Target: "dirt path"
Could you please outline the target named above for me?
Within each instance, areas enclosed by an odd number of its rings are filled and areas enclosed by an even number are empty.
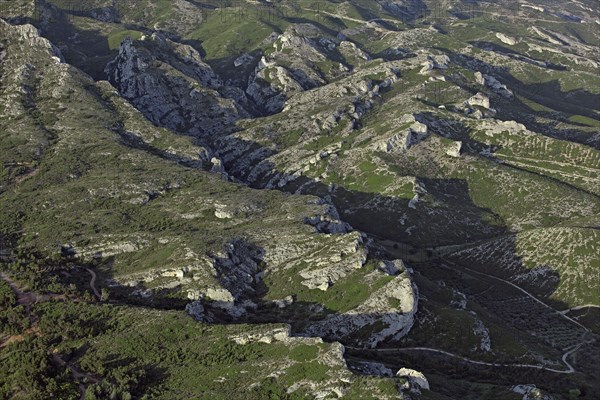
[[[393,23],[399,23],[399,21],[397,20],[382,18],[377,18],[369,20],[363,20],[340,14],[328,12],[328,11],[312,9],[308,8],[307,11],[312,11],[316,13],[325,14],[331,17],[354,22],[365,25],[370,28],[379,33],[383,35],[382,38],[393,32],[392,30],[386,29],[375,23],[378,21],[383,21]]]
[[[96,273],[92,270],[90,268],[86,268],[87,271],[91,274],[91,278],[90,283],[89,282],[90,287],[98,299],[101,300],[101,295],[99,291],[97,289],[95,285],[95,284],[97,277]]]
[[[15,182],[18,184],[19,184],[26,180],[27,179],[36,175],[39,173],[39,169],[36,168],[31,171],[16,178]]]
[[[0,276],[11,288],[17,296],[17,304],[25,306],[26,310],[29,310],[32,304],[43,301],[47,301],[51,299],[64,301],[67,298],[63,295],[57,294],[38,294],[31,291],[27,291],[12,280],[8,275],[3,272],[0,272]]]
[[[570,349],[563,354],[561,360],[567,369],[562,370],[546,367],[542,365],[494,363],[474,360],[440,349],[425,347],[391,348],[387,348],[371,349],[376,352],[385,353],[420,351],[433,352],[464,361],[468,363],[496,367],[526,368],[543,370],[555,373],[566,374],[571,374],[576,372],[572,365],[568,361],[568,357],[580,349],[585,344],[591,343],[595,339],[585,340],[590,330],[572,318],[566,315],[569,311],[589,307],[589,305],[578,306],[564,311],[559,311],[540,300],[532,294],[513,283],[504,279],[478,271],[472,269],[456,263],[446,260],[444,261],[458,268],[504,283],[513,287],[543,306],[581,328],[585,331],[583,336],[581,342]],[[347,348],[359,351],[363,349],[349,347]],[[452,269],[449,266],[439,265],[443,268]]]
[[[60,355],[56,353],[52,353],[52,358],[55,363],[61,366],[65,366],[71,371],[72,377],[76,380],[87,380],[87,384],[82,382],[79,384],[80,396],[81,400],[85,399],[85,393],[89,384],[99,383],[100,381],[99,379],[91,375],[80,372],[75,366],[70,363],[66,362]]]
[[[496,276],[485,273],[472,269],[460,264],[451,261],[445,260],[446,263],[451,264],[457,267],[479,275],[488,277],[488,278],[500,281],[511,286],[520,291],[529,297],[536,302],[549,309],[566,319],[572,323],[582,328],[584,331],[589,332],[589,329],[577,321],[563,313],[557,310],[550,306],[522,288],[515,284],[509,281],[503,279]],[[443,268],[452,269],[448,267],[441,264],[439,265]]]
[[[26,335],[40,335],[39,329],[37,325],[28,329],[24,332],[20,334],[12,335],[11,335],[0,340],[5,340],[0,344],[0,348],[6,347],[7,346],[13,343],[17,343],[22,341],[25,340]]]
[[[382,348],[369,350],[381,353],[395,353],[404,352],[421,351],[432,352],[444,355],[450,357],[462,360],[462,361],[473,364],[496,367],[506,367],[538,369],[561,374],[571,374],[575,372],[574,368],[565,359],[572,353],[579,349],[579,348],[583,343],[575,348],[564,354],[562,360],[565,364],[567,368],[566,370],[558,370],[540,365],[524,364],[516,364],[492,363],[474,360],[446,351],[438,349],[426,347],[393,348]],[[362,350],[349,347],[349,349],[358,350]]]
[[[0,272],[0,276],[11,288],[17,296],[17,303],[25,306],[28,314],[30,314],[31,305],[39,301],[45,301],[51,299],[56,299],[65,300],[65,297],[60,295],[39,295],[30,291],[26,291],[18,285],[4,272]],[[79,387],[81,399],[85,399],[85,394],[87,387],[90,383],[100,383],[99,379],[89,374],[82,373],[73,365],[65,361],[58,353],[52,352],[51,355],[53,361],[60,366],[65,366],[70,370],[72,375],[75,380],[86,380],[87,383],[80,382]],[[23,340],[25,334],[40,334],[39,329],[34,326],[22,334],[9,336],[0,346],[0,348],[17,341]],[[95,272],[88,268],[86,268],[91,275],[90,286],[98,298],[100,298],[100,294],[95,286],[96,276]]]
[[[600,306],[599,305],[591,304],[584,304],[586,305],[581,305],[566,309],[567,310],[558,311],[562,314],[566,314],[572,311],[575,311],[587,308],[600,308]]]
[[[0,272],[0,276],[10,287],[17,296],[17,304],[26,306],[26,308],[37,301],[37,297],[35,293],[31,292],[27,292],[15,283],[8,275],[3,272]]]

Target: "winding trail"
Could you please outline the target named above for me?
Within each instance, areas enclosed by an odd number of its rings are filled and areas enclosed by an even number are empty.
[[[589,332],[589,329],[577,321],[563,313],[555,309],[539,299],[519,286],[509,281],[503,279],[496,276],[481,272],[470,268],[452,261],[444,260],[445,263],[450,264],[476,274],[500,281],[511,286],[520,291],[532,299],[536,302],[547,308],[551,310],[555,313],[570,321],[572,323],[582,328],[585,332]],[[448,269],[452,269],[450,267],[442,264],[440,264],[440,267]]]
[[[559,313],[564,314],[566,314],[570,312],[571,311],[575,311],[587,308],[600,308],[600,306],[599,305],[591,304],[583,304],[585,305],[581,305],[566,309],[566,310],[559,311]]]
[[[386,348],[370,349],[370,351],[374,351],[380,353],[396,353],[401,352],[422,351],[438,353],[447,356],[461,360],[468,363],[487,366],[498,367],[525,368],[544,370],[555,373],[566,374],[571,374],[575,372],[575,370],[570,363],[566,361],[567,357],[572,353],[578,350],[584,343],[581,343],[563,355],[562,360],[568,369],[564,370],[560,370],[539,365],[525,364],[516,364],[492,363],[474,360],[446,351],[438,349],[426,347],[391,348]],[[356,350],[362,350],[356,348],[348,347],[349,349]]]
[[[586,327],[566,314],[570,311],[590,307],[600,307],[596,305],[582,305],[567,309],[568,310],[559,311],[542,301],[535,296],[519,286],[502,278],[472,269],[461,264],[444,259],[444,263],[440,263],[439,266],[446,269],[453,270],[450,265],[452,265],[458,269],[463,269],[471,273],[487,277],[511,286],[518,290],[536,302],[584,330],[581,342],[564,353],[561,360],[567,369],[561,370],[543,366],[544,365],[495,363],[473,360],[444,350],[426,347],[388,348],[384,348],[370,349],[370,351],[381,353],[391,353],[419,351],[433,352],[464,361],[472,364],[496,367],[523,368],[535,369],[562,374],[571,374],[577,372],[568,361],[568,357],[580,349],[584,344],[588,344],[594,342],[593,338],[585,340],[591,331]],[[348,347],[348,349],[360,351],[366,349],[361,349]]]
[[[25,306],[31,320],[31,305],[38,302],[53,299],[65,300],[65,297],[61,295],[40,295],[31,291],[26,291],[15,283],[6,273],[0,271],[0,278],[8,284],[17,296],[17,304]],[[85,394],[87,387],[90,383],[98,383],[102,381],[90,374],[81,373],[72,363],[66,362],[57,352],[51,352],[52,360],[58,365],[67,367],[76,381],[84,381],[79,383],[79,388],[82,400],[85,398]],[[92,277],[90,282],[90,286],[98,298],[100,298],[100,294],[95,287],[96,273],[90,269],[86,268]],[[12,342],[23,340],[23,334],[18,335],[14,335],[5,340],[0,346],[0,348],[4,347]],[[39,330],[35,325],[29,329],[24,333],[31,334],[40,334]]]
[[[99,291],[97,289],[95,285],[95,284],[97,277],[96,273],[92,270],[90,268],[86,268],[87,271],[91,274],[91,278],[90,283],[89,282],[90,287],[98,299],[101,300],[101,295]]]
[[[46,301],[51,299],[60,300],[65,300],[65,296],[58,294],[38,294],[32,291],[28,291],[21,287],[15,282],[4,272],[0,272],[0,278],[6,282],[17,296],[17,304],[23,305],[28,313],[32,305],[39,302]]]
[[[101,382],[101,380],[89,374],[82,373],[70,363],[66,362],[58,353],[51,353],[52,359],[56,364],[65,367],[69,369],[75,381],[80,381],[79,385],[80,397],[81,400],[85,400],[85,394],[87,390],[87,387],[90,383],[93,384]],[[82,381],[87,381],[87,383],[81,382]]]

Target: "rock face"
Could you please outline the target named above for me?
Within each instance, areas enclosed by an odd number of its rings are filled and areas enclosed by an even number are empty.
[[[401,368],[395,375],[399,377],[407,378],[410,385],[410,389],[415,389],[419,390],[422,389],[429,390],[430,388],[427,378],[420,372],[412,369],[406,368]]]
[[[489,97],[485,94],[481,92],[478,92],[478,93],[467,100],[467,104],[472,107],[481,107],[487,109],[491,108],[490,107],[490,102]]]
[[[447,69],[450,61],[449,57],[446,55],[427,55],[427,61],[422,64],[422,69],[420,70],[420,74],[425,75],[434,70],[443,70]]]
[[[402,260],[396,260],[390,261],[386,260],[381,262],[379,266],[380,270],[381,270],[389,275],[393,275],[393,276],[397,275],[406,270],[406,266]]]
[[[271,64],[263,58],[256,69],[255,74],[247,88],[246,92],[250,98],[263,107],[266,112],[270,114],[280,111],[284,106],[287,99],[291,94],[304,90],[301,84],[297,82],[291,74],[283,67]]]
[[[339,50],[345,58],[349,58],[349,57],[361,59],[367,61],[372,58],[366,52],[359,48],[352,42],[344,40],[340,42],[339,46]]]
[[[375,362],[357,362],[352,366],[352,370],[360,374],[387,377],[392,377],[393,373],[391,369],[387,368],[384,364]]]
[[[244,54],[243,54],[234,60],[234,66],[237,68],[245,65],[251,63],[254,59],[254,57],[246,53]]]
[[[510,389],[515,393],[523,395],[522,400],[553,400],[554,398],[546,394],[541,390],[534,385],[528,384],[523,384],[519,385],[515,385]]]
[[[478,119],[492,117],[496,115],[496,110],[490,108],[490,99],[484,92],[479,92],[464,102],[465,107],[464,110],[466,114]]]
[[[512,91],[505,85],[500,82],[494,77],[489,75],[485,75],[480,72],[476,72],[475,75],[476,82],[480,84],[488,87],[496,93],[506,98],[511,98],[514,96]]]
[[[213,256],[213,266],[217,280],[221,287],[209,287],[199,292],[193,296],[210,302],[210,306],[226,310],[231,317],[239,317],[246,313],[247,309],[256,307],[253,301],[257,294],[257,286],[260,281],[260,273],[258,264],[263,258],[264,250],[242,240],[235,240],[228,244],[222,253]],[[200,320],[211,320],[212,318],[205,310],[200,301],[193,301],[186,309],[189,314]]]
[[[453,143],[446,148],[446,154],[452,157],[458,158],[460,155],[462,146],[462,142],[460,141],[454,141]]]
[[[188,303],[185,308],[186,312],[191,316],[198,321],[205,322],[211,322],[211,319],[205,315],[205,309],[201,302],[197,301],[193,301],[195,302]]]
[[[58,62],[64,62],[64,59],[59,49],[55,46],[47,39],[40,36],[37,28],[29,24],[12,26],[0,18],[0,27],[3,31],[12,30],[11,35],[21,42],[38,49],[43,49],[50,53],[52,57],[56,57]]]
[[[258,263],[262,260],[264,254],[263,250],[253,245],[242,240],[235,240],[227,245],[224,252],[215,256],[215,268],[217,272],[217,278],[223,287],[231,293],[234,301],[236,301],[254,296],[256,292],[256,284],[259,279],[257,275],[259,271]]]
[[[517,43],[517,39],[514,38],[499,32],[497,32],[496,35],[497,38],[504,43],[512,46],[516,44]]]
[[[299,274],[303,279],[300,283],[310,289],[318,289],[324,291],[328,290],[329,287],[355,270],[362,268],[367,258],[367,251],[363,244],[362,236],[356,231],[345,236],[354,238],[353,242],[348,242],[344,248],[340,248],[339,251],[332,255],[327,262],[320,262],[315,265],[300,272]]]
[[[379,145],[379,149],[388,153],[398,149],[401,150],[405,150],[409,149],[413,142],[413,135],[411,130],[408,130],[397,133]]]
[[[480,338],[479,350],[486,352],[491,351],[491,341],[488,330],[481,320],[477,319],[473,328],[474,333]]]
[[[306,223],[315,227],[316,231],[321,233],[332,234],[346,233],[351,232],[352,228],[349,224],[341,221],[337,209],[332,205],[328,205],[327,211],[323,214],[304,219]]]
[[[306,330],[306,334],[313,336],[325,337],[329,339],[340,340],[362,347],[374,347],[384,340],[397,339],[407,334],[414,322],[414,316],[417,310],[418,296],[417,291],[408,272],[400,260],[396,260],[389,269],[393,271],[402,271],[381,288],[372,293],[368,299],[361,305],[345,313],[333,314],[324,320],[310,325]],[[369,329],[369,336],[365,338],[360,337],[357,333]],[[377,271],[374,275],[382,273]]]
[[[122,96],[129,100],[153,122],[170,128],[176,131],[196,136],[226,131],[239,117],[249,115],[238,102],[221,94],[219,90],[229,96],[233,95],[237,99],[243,99],[243,94],[232,89],[224,88],[221,81],[207,64],[202,61],[199,53],[190,46],[175,43],[159,34],[153,34],[151,39],[143,42],[135,42],[128,38],[122,42],[117,58],[106,66],[106,72],[110,81],[119,91]],[[150,50],[158,46],[159,51]]]
[[[241,333],[231,337],[233,341],[239,344],[244,344],[260,342],[261,343],[271,343],[276,341],[280,341],[293,340],[291,336],[291,329],[289,325],[284,326],[286,327],[278,328],[257,330]]]
[[[296,24],[287,29],[283,34],[277,36],[273,42],[272,47],[260,61],[254,72],[250,77],[245,93],[260,106],[266,113],[271,114],[281,111],[284,107],[287,99],[298,93],[321,86],[331,79],[347,72],[348,68],[341,63],[331,63],[330,59],[332,54],[339,54],[364,60],[369,60],[369,56],[350,42],[321,38],[322,32],[314,26],[309,24]]]
[[[378,150],[388,152],[388,153],[399,150],[408,150],[413,145],[424,139],[428,134],[428,128],[426,124],[416,121],[412,115],[407,118],[403,118],[402,121],[411,120],[415,122],[407,129],[395,134],[389,138],[382,141],[377,144]]]

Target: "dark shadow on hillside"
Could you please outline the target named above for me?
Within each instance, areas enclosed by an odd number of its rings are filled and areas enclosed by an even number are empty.
[[[432,12],[422,0],[407,0],[409,1],[395,2],[390,1],[383,3],[383,9],[399,19],[405,23],[411,23],[426,16],[431,14]]]
[[[438,257],[413,264],[421,299],[415,325],[409,334],[396,343],[388,343],[387,348],[426,347],[440,349],[474,360],[504,364],[521,363],[539,365],[542,358],[553,363],[549,367],[559,370],[568,368],[561,361],[564,352],[591,338],[584,329],[541,304],[509,284],[493,277],[499,276],[515,283],[541,298],[555,292],[560,279],[558,272],[543,267],[531,269],[525,268],[520,258],[514,252],[516,245],[515,236],[508,236],[496,242],[490,241],[480,254],[470,248],[444,256],[444,248],[432,248],[431,252]],[[481,381],[496,384],[527,375],[540,388],[555,392],[561,389],[551,377],[563,377],[554,372],[518,367],[490,367],[467,363],[459,359],[428,351],[403,351],[380,353],[352,350],[348,352],[349,362],[355,357],[359,360],[369,359],[384,363],[390,368],[410,367],[425,373],[438,374],[442,377],[460,380],[464,379]],[[587,351],[583,349],[567,359],[571,363],[582,361],[575,367],[578,373],[574,376],[582,390],[592,390],[597,372],[594,363],[582,357]],[[483,351],[479,346],[480,337],[470,325],[474,318],[482,321],[491,338],[491,352]],[[551,305],[561,311],[566,305],[562,301],[551,301]],[[513,266],[509,269],[500,261],[512,256]],[[398,251],[392,247],[386,247],[390,257],[399,256]],[[590,326],[591,321],[582,321],[585,326]],[[598,347],[598,342],[585,346]],[[529,355],[518,357],[519,351]],[[483,253],[487,261],[479,259]],[[493,377],[480,371],[498,375]],[[457,369],[463,373],[456,374]]]
[[[534,131],[546,136],[562,140],[567,140],[587,145],[600,150],[600,142],[593,140],[593,131],[590,126],[587,131],[570,127],[585,126],[569,119],[574,116],[580,115],[597,120],[598,116],[595,111],[600,105],[600,95],[584,90],[563,91],[559,82],[555,80],[538,84],[534,83],[528,84],[514,78],[508,68],[492,65],[467,55],[455,53],[443,48],[436,49],[443,52],[455,63],[468,70],[481,72],[497,78],[516,95],[512,98],[506,98],[486,89],[492,100],[492,107],[496,108],[498,112],[495,118],[506,121],[513,120],[524,125],[530,130]],[[451,81],[463,89],[473,94],[480,90],[471,83],[456,77],[451,77]],[[567,126],[558,126],[560,122],[568,124]],[[539,106],[551,108],[543,111]],[[528,102],[538,103],[537,106]]]
[[[473,364],[442,355],[424,351],[379,353],[375,350],[369,351],[358,351],[351,349],[347,349],[346,354],[347,362],[351,364],[367,361],[380,362],[394,371],[400,368],[410,368],[422,372],[427,378],[432,389],[436,394],[446,396],[452,399],[481,398],[480,384],[496,385],[502,388],[512,387],[517,384],[534,383],[536,387],[553,394],[565,393],[565,388],[577,389],[581,395],[577,398],[593,400],[600,396],[600,389],[594,379],[595,374],[585,378],[580,375],[557,374],[553,372],[536,369],[511,367],[497,367]]]
[[[442,137],[446,137],[463,143],[461,151],[472,156],[481,157],[484,153],[486,158],[495,162],[500,163],[509,168],[540,177],[555,182],[555,183],[600,199],[600,196],[586,189],[564,181],[552,176],[518,166],[511,163],[507,163],[493,154],[497,152],[503,148],[499,145],[488,145],[475,140],[470,135],[471,128],[459,123],[441,120],[432,113],[428,112],[417,114],[416,118],[430,126],[430,131]],[[437,122],[447,122],[442,131],[436,125]]]
[[[169,377],[165,368],[159,368],[150,363],[143,365],[139,365],[139,359],[132,357],[127,357],[117,353],[107,355],[100,361],[101,365],[109,371],[118,371],[117,376],[124,383],[135,382],[134,390],[132,391],[132,395],[138,398],[144,395],[147,389],[153,387],[157,387]]]
[[[310,24],[315,26],[322,31],[326,33],[330,36],[332,37],[336,37],[338,33],[334,30],[321,23],[306,18],[298,17],[287,17],[283,19],[292,24]]]
[[[585,90],[574,90],[565,92],[561,89],[561,85],[559,81],[555,80],[539,84],[527,84],[514,78],[509,74],[504,74],[500,76],[509,84],[513,87],[517,88],[516,93],[539,104],[567,114],[567,116],[582,115],[593,119],[598,117],[594,111],[600,104],[600,95],[589,92]]]
[[[75,26],[72,22],[72,16],[84,13],[76,10],[61,9],[54,6],[50,6],[44,1],[36,0],[36,7],[40,7],[41,13],[46,12],[49,16],[42,22],[39,18],[31,23],[40,30],[42,35],[48,39],[60,49],[66,61],[85,72],[96,80],[106,79],[103,70],[106,63],[116,56],[117,51],[109,48],[108,39],[98,30],[83,30]],[[81,11],[81,6],[76,9]]]
[[[525,56],[521,54],[516,51],[492,42],[477,41],[475,42],[468,42],[473,46],[483,50],[495,52],[511,58],[515,60],[523,62],[544,68],[557,71],[566,71],[567,67],[563,65],[557,64],[552,63],[547,61],[534,59],[529,56]]]

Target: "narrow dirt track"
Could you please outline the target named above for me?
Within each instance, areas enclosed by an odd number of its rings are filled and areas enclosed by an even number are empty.
[[[577,371],[572,366],[567,360],[568,356],[578,350],[583,344],[589,342],[584,342],[563,354],[562,360],[566,367],[566,370],[560,370],[539,365],[525,364],[492,363],[474,360],[446,351],[438,349],[426,347],[391,348],[370,349],[370,351],[374,351],[380,353],[395,353],[419,351],[432,352],[455,358],[468,363],[480,365],[496,367],[521,368],[537,369],[562,374],[571,374]],[[348,349],[357,350],[362,350],[357,348],[348,347]]]
[[[99,300],[101,299],[101,295],[99,291],[97,289],[95,285],[95,284],[97,277],[96,273],[92,270],[90,268],[86,268],[87,271],[91,274],[90,287],[96,296]]]

